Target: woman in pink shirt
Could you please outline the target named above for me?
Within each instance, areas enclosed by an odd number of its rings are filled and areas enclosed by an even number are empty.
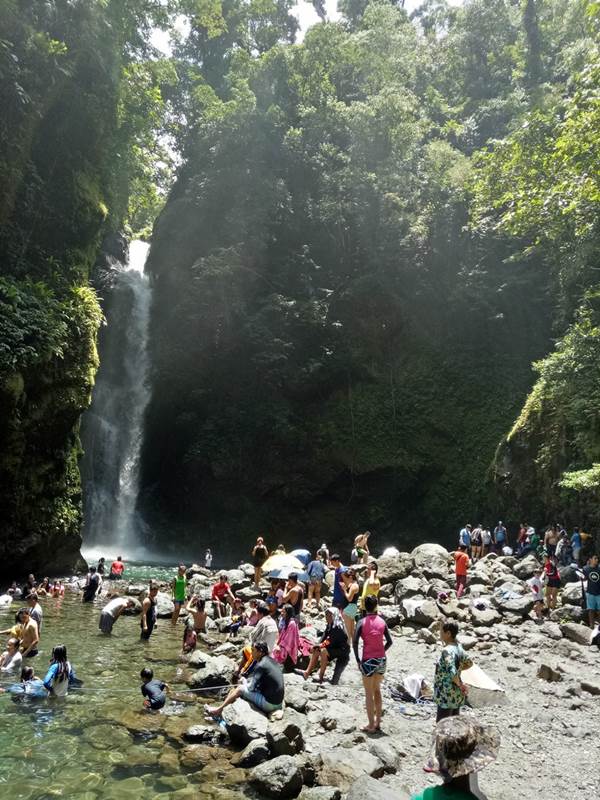
[[[366,615],[358,623],[354,632],[353,643],[354,652],[362,677],[365,693],[368,724],[362,730],[368,733],[374,733],[380,730],[382,711],[381,683],[386,669],[386,652],[393,643],[386,622],[377,614],[377,597],[369,594],[364,600]],[[359,642],[361,638],[363,642],[362,654],[359,658]]]

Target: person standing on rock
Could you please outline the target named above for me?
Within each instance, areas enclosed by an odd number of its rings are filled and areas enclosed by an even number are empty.
[[[380,730],[382,711],[381,685],[386,669],[386,653],[393,643],[386,622],[377,614],[377,598],[372,595],[365,598],[365,607],[366,615],[360,619],[354,631],[353,644],[353,650],[362,677],[365,694],[366,707],[368,723],[362,730],[368,733],[374,733]],[[363,643],[361,655],[359,657],[359,645],[361,638]]]
[[[440,634],[443,647],[435,669],[434,688],[434,701],[437,707],[436,723],[447,717],[458,715],[467,697],[467,688],[461,680],[461,672],[471,667],[472,663],[461,646],[456,640],[458,633],[458,624],[454,621],[450,620],[442,623]]]
[[[365,532],[356,536],[354,542],[354,550],[356,551],[357,563],[362,564],[367,564],[370,554],[368,543],[371,532],[366,530]]]
[[[269,714],[282,708],[284,697],[284,679],[282,671],[278,664],[267,654],[267,645],[263,642],[259,642],[252,646],[252,655],[255,665],[249,680],[244,682],[230,692],[220,706],[206,708],[206,713],[217,719],[222,715],[224,709],[235,702],[238,698],[242,698],[263,712]]]
[[[469,557],[467,553],[467,549],[465,545],[461,545],[458,550],[451,554],[455,562],[456,590],[457,600],[461,597],[467,586],[467,580],[469,563]]]
[[[482,528],[481,539],[481,556],[482,558],[486,555],[491,551],[492,539],[492,534],[487,526]]]
[[[530,587],[533,595],[534,603],[534,611],[538,622],[543,622],[543,584],[541,579],[542,571],[539,567],[534,570],[533,577],[528,580],[527,583]]]
[[[482,531],[482,527],[480,522],[471,532],[471,555],[474,563],[481,557]]]
[[[545,561],[544,570],[546,585],[546,605],[549,610],[553,610],[556,608],[557,594],[561,585],[561,581],[557,563],[556,556],[547,555]]]
[[[141,618],[140,624],[141,628],[140,639],[148,641],[156,625],[157,616],[156,609],[157,603],[158,585],[154,581],[150,581],[148,594],[144,599],[142,603]]]
[[[171,624],[174,626],[177,622],[180,614],[181,608],[185,605],[187,597],[187,589],[186,564],[179,564],[178,571],[172,585],[174,610],[173,611],[171,619]]]
[[[345,570],[340,560],[340,556],[337,554],[332,554],[330,560],[331,567],[334,571],[333,592],[333,596],[332,605],[342,610],[345,606],[347,604],[345,596],[342,590],[341,581],[342,574]]]
[[[556,547],[558,543],[559,538],[559,534],[555,526],[550,526],[546,531],[544,537],[544,548],[548,556],[554,556],[556,551]]]
[[[574,527],[572,536],[571,536],[572,560],[577,564],[579,564],[580,554],[582,542],[581,539],[581,535],[578,527]]]
[[[471,547],[471,531],[472,529],[470,524],[466,524],[460,531],[459,536],[459,548],[460,546],[464,547],[467,553],[470,553]]]
[[[259,589],[262,575],[262,567],[269,555],[268,551],[263,538],[259,536],[253,549],[252,550],[252,555],[254,570],[254,584],[257,589]]]
[[[364,582],[360,605],[361,610],[364,611],[365,607],[364,603],[367,596],[373,596],[378,597],[381,586],[380,581],[377,575],[378,569],[377,563],[373,560],[371,560],[368,565],[368,576]]]
[[[342,612],[348,635],[349,641],[353,639],[356,620],[358,613],[358,603],[360,590],[355,571],[353,568],[349,568],[341,577],[341,586],[346,602]]]
[[[507,529],[500,520],[494,530],[494,543],[496,551],[501,556],[504,546],[508,544]]]
[[[302,586],[299,582],[297,573],[293,572],[289,574],[286,589],[282,599],[282,604],[288,604],[292,606],[295,616],[299,617],[303,607],[304,597],[304,590]]]
[[[594,628],[596,619],[600,620],[600,576],[599,559],[597,555],[593,555],[590,559],[588,565],[583,568],[583,573],[587,579],[586,600],[590,628]]]
[[[314,560],[309,563],[306,569],[309,579],[307,602],[306,607],[310,608],[314,599],[317,610],[320,611],[320,603],[322,586],[326,571],[320,551],[316,555]]]
[[[204,562],[205,560],[205,568],[209,570],[211,569],[212,565],[213,558],[211,550],[208,547],[205,553],[205,555]]]

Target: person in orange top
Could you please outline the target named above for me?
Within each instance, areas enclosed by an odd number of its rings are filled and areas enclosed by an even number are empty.
[[[455,563],[456,587],[457,598],[460,598],[466,587],[467,581],[468,568],[470,563],[466,550],[467,549],[464,545],[460,545],[458,550],[452,553]]]
[[[111,565],[109,579],[120,579],[124,571],[125,567],[121,556],[118,556],[116,560]]]

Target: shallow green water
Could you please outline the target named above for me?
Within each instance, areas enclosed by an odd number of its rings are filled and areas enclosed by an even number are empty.
[[[169,620],[160,620],[150,642],[140,642],[139,616],[121,617],[116,623],[111,637],[104,637],[98,630],[99,612],[105,600],[93,604],[83,604],[75,593],[68,592],[64,599],[41,598],[44,616],[40,654],[31,661],[38,676],[44,677],[53,645],[64,643],[76,673],[84,682],[84,690],[71,690],[67,698],[19,702],[7,694],[0,695],[0,797],[23,800],[63,797],[78,800],[178,797],[202,796],[211,796],[208,785],[199,791],[200,775],[180,772],[177,754],[182,745],[181,734],[188,726],[202,721],[202,706],[188,695],[187,702],[169,702],[161,714],[150,714],[142,710],[139,673],[142,666],[151,665],[156,676],[184,692],[183,665],[179,662],[183,624],[172,627]],[[172,577],[173,569],[139,567],[128,571],[130,579]],[[19,605],[15,602],[10,611],[2,611],[0,618],[3,627],[9,626]]]

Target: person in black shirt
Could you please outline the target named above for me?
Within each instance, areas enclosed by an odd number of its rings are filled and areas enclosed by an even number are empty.
[[[265,642],[258,642],[252,648],[252,654],[256,664],[248,681],[241,684],[230,692],[219,707],[206,707],[206,713],[213,717],[220,718],[225,707],[234,703],[238,698],[242,698],[267,714],[282,708],[284,697],[284,678],[280,667],[272,658],[267,655],[268,647]]]
[[[96,568],[92,566],[89,570],[85,586],[83,590],[82,602],[92,602],[95,598],[100,585],[100,577],[97,573]]]
[[[599,559],[597,555],[593,555],[589,560],[588,565],[583,568],[582,572],[587,580],[586,601],[586,605],[588,610],[589,622],[590,627],[593,629],[595,625],[596,617],[600,617],[600,574]]]
[[[153,670],[149,668],[143,668],[140,673],[143,682],[141,688],[142,695],[146,698],[143,705],[150,710],[159,710],[165,705],[166,699],[166,692],[169,688],[168,684],[157,679],[153,679]]]
[[[308,666],[302,673],[305,680],[312,674],[320,661],[319,675],[316,681],[323,683],[325,673],[329,662],[339,658],[348,660],[350,649],[347,632],[339,608],[331,607],[324,613],[327,625],[318,645],[313,648]]]

